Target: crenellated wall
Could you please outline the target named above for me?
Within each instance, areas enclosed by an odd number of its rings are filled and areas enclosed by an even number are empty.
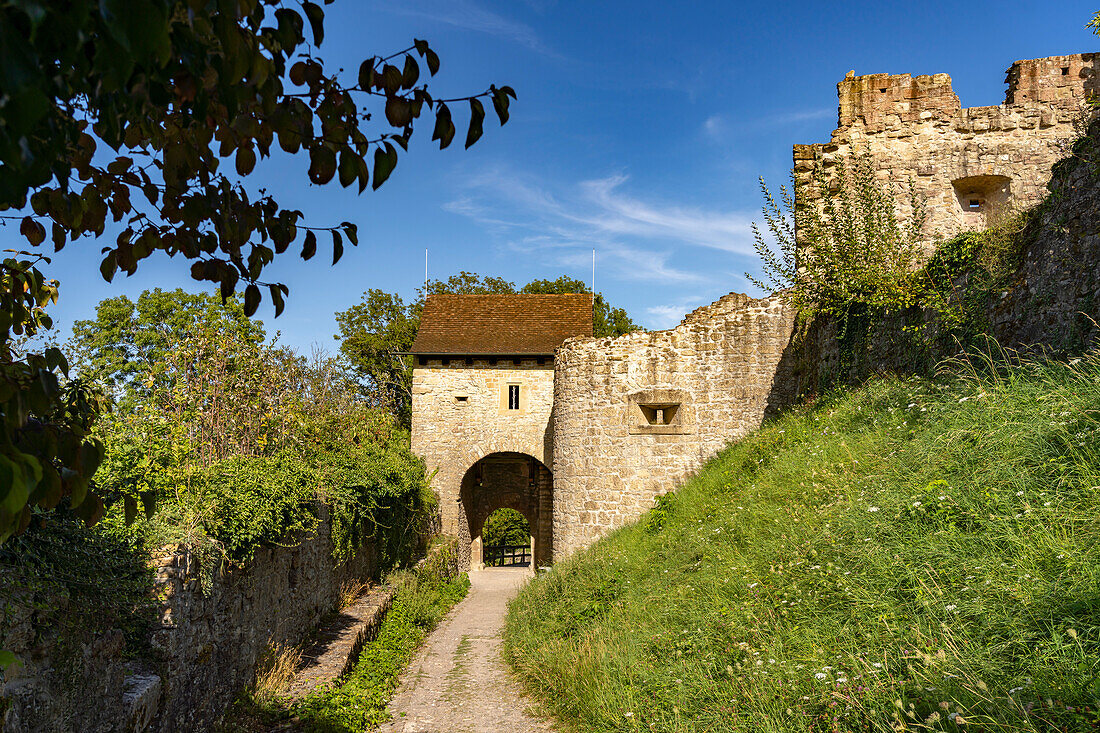
[[[811,172],[815,158],[821,158],[828,176],[837,163],[857,152],[870,154],[878,179],[896,188],[903,218],[909,215],[906,191],[911,182],[927,213],[925,231],[929,253],[936,238],[948,238],[962,231],[981,229],[1010,207],[1028,207],[1042,200],[1052,165],[1066,155],[1068,143],[1081,133],[1086,100],[1096,96],[1100,86],[1096,71],[1096,54],[1087,53],[1015,62],[1008,70],[1005,104],[994,106],[962,108],[947,74],[917,76],[878,74],[859,76],[850,74],[837,85],[839,102],[838,125],[828,144],[794,145],[794,164],[799,205],[809,205],[821,195],[812,184]]]
[[[567,340],[557,353],[554,390],[554,497],[553,528],[555,561],[590,544],[605,533],[636,518],[653,506],[654,497],[670,491],[730,441],[758,427],[767,412],[787,402],[788,379],[781,363],[793,329],[794,311],[777,299],[753,299],[735,292],[690,314],[675,329],[655,332],[637,332],[614,338]]]

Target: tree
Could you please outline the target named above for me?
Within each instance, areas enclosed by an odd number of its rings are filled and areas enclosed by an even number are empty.
[[[601,293],[596,293],[594,299],[593,329],[596,337],[614,337],[634,331],[640,328],[628,315],[624,309],[611,307],[606,301]],[[582,281],[564,275],[554,280],[534,280],[523,287],[520,292],[535,294],[559,294],[588,292],[587,285]]]
[[[266,333],[262,321],[253,321],[246,316],[238,298],[232,296],[224,301],[218,296],[203,293],[192,294],[179,289],[167,292],[157,288],[142,292],[135,305],[126,295],[107,299],[98,303],[95,320],[77,320],[73,326],[73,335],[67,346],[71,361],[82,377],[92,379],[115,391],[118,398],[131,389],[146,393],[153,385],[148,382],[150,376],[180,341],[195,337],[202,331],[216,330],[225,333],[227,338],[237,344],[257,344],[265,341]]]
[[[335,337],[341,341],[340,351],[355,368],[363,385],[372,395],[375,402],[393,413],[402,425],[408,426],[411,418],[411,393],[412,359],[400,354],[409,350],[415,340],[425,297],[430,294],[511,294],[517,291],[515,284],[503,279],[463,271],[444,280],[432,280],[418,290],[418,300],[407,304],[397,295],[373,288],[364,293],[362,302],[335,314],[340,331]],[[594,326],[595,336],[615,336],[638,329],[623,309],[610,307],[600,293],[595,298]],[[542,294],[584,293],[588,289],[583,281],[563,276],[553,280],[534,280],[518,291],[523,293]]]
[[[264,267],[298,241],[305,260],[317,254],[319,233],[331,236],[333,264],[340,259],[346,242],[359,242],[355,223],[307,227],[300,211],[283,208],[269,193],[245,188],[257,160],[271,155],[274,146],[308,158],[310,183],[379,188],[391,175],[421,116],[434,116],[432,139],[447,147],[457,133],[450,105],[468,105],[467,149],[482,136],[487,99],[503,125],[508,119],[512,88],[492,85],[479,95],[437,100],[421,80],[421,62],[434,77],[441,60],[423,39],[391,55],[369,57],[347,74],[326,64],[318,54],[324,40],[325,10],[310,0],[288,7],[280,0],[43,0],[0,3],[0,210],[10,210],[32,248],[51,242],[56,252],[81,237],[99,238],[111,227],[114,241],[103,247],[102,276],[110,282],[119,270],[132,276],[141,261],[157,252],[180,257],[196,280],[218,284],[223,299],[242,288],[244,313],[255,314],[265,290],[278,316],[289,291],[285,285],[262,280]],[[31,506],[54,506],[64,495],[90,521],[102,511],[97,499],[84,508],[87,482],[102,458],[102,446],[87,435],[97,411],[82,383],[62,381],[68,367],[57,349],[22,355],[11,348],[11,338],[50,327],[43,309],[56,295],[57,282],[46,280],[38,267],[46,257],[5,260],[0,282],[0,396],[0,541],[30,521]]]

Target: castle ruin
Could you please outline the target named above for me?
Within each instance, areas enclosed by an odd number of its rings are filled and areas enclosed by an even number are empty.
[[[1052,165],[1068,153],[1068,144],[1082,133],[1087,100],[1096,96],[1100,83],[1095,72],[1096,54],[1090,53],[1017,61],[1006,72],[1007,91],[1003,105],[962,108],[947,74],[922,75],[850,74],[837,85],[839,101],[838,126],[827,144],[794,145],[795,184],[799,205],[807,205],[820,195],[812,186],[811,173],[816,158],[821,160],[827,173],[836,163],[856,154],[869,154],[879,180],[896,187],[903,217],[910,214],[905,190],[911,183],[926,212],[925,232],[929,244],[965,231],[983,229],[1004,212],[1033,205],[1044,197]]]
[[[530,522],[538,566],[564,557],[645,513],[657,496],[674,489],[727,444],[759,426],[766,415],[791,403],[799,387],[789,351],[796,313],[778,297],[757,299],[734,293],[693,312],[672,330],[592,338],[592,295],[429,295],[414,348],[412,447],[435,473],[432,486],[440,495],[442,528],[469,548],[467,563],[477,566],[481,559],[480,532],[486,516],[500,506],[518,509]],[[797,205],[806,205],[820,194],[807,185],[815,157],[828,168],[855,151],[869,154],[880,179],[897,185],[911,181],[926,204],[928,241],[987,226],[999,212],[1040,202],[1053,167],[1079,132],[1085,102],[1097,90],[1093,53],[1015,62],[1009,70],[1005,105],[962,109],[947,75],[850,75],[838,84],[839,122],[829,143],[794,146]]]

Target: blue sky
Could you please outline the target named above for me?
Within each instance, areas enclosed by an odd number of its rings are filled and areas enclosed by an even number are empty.
[[[335,185],[311,187],[305,161],[282,157],[262,162],[251,178],[274,193],[283,205],[302,209],[310,224],[358,223],[361,242],[334,268],[324,254],[304,263],[289,252],[264,275],[290,285],[288,308],[276,322],[266,302],[258,315],[293,347],[333,346],[334,312],[356,303],[367,288],[381,288],[411,298],[424,276],[424,250],[429,249],[429,275],[442,278],[461,270],[501,276],[519,283],[565,274],[589,280],[592,248],[597,250],[597,288],[649,329],[671,327],[688,311],[732,291],[752,291],[742,272],[756,269],[749,226],[760,210],[758,175],[775,184],[786,182],[793,144],[825,141],[836,124],[836,83],[851,69],[864,73],[949,73],[964,107],[1002,103],[1004,71],[1015,59],[1100,50],[1100,40],[1083,28],[1095,8],[1077,0],[1053,2],[770,2],[609,2],[450,0],[339,0],[328,7],[323,59],[353,71],[364,57],[402,49],[415,37],[428,39],[443,61],[429,89],[437,96],[466,95],[492,83],[512,85],[518,93],[509,124],[499,129],[491,113],[481,142],[462,151],[463,124],[453,146],[442,153],[429,141],[431,126],[423,123],[390,180],[381,189],[358,196]],[[100,299],[153,287],[196,289],[184,262],[153,257],[132,277],[105,284],[98,273],[100,243],[82,239],[57,255],[49,272],[61,281],[61,298],[53,313],[64,339],[73,320],[91,316]],[[24,247],[15,225],[0,229],[4,247]]]

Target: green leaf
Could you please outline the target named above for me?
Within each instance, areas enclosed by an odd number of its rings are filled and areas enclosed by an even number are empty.
[[[389,97],[386,102],[385,107],[385,114],[387,120],[391,126],[400,128],[410,124],[413,118],[413,110],[410,101],[402,97]]]
[[[40,223],[29,216],[25,216],[22,220],[20,227],[20,232],[28,241],[33,246],[38,246],[45,240],[46,234],[45,227]]]
[[[246,315],[250,317],[256,313],[261,299],[261,295],[258,287],[255,283],[251,283],[245,288],[244,303],[243,307]]]
[[[466,149],[472,146],[482,136],[485,111],[483,106],[478,98],[470,98],[471,118],[465,144]]]
[[[285,305],[283,297],[283,292],[280,285],[276,284],[269,285],[269,292],[272,301],[275,307],[275,317],[277,318],[283,312]]]
[[[447,105],[441,102],[438,106],[436,113],[436,120],[433,132],[432,140],[439,140],[441,150],[447,147],[451,142],[455,134],[456,130],[451,117],[451,113]]]
[[[419,78],[419,67],[414,58],[410,55],[406,55],[402,76],[402,86],[407,89],[411,89]]]
[[[312,30],[314,37],[314,45],[321,46],[323,41],[324,33],[323,23],[324,21],[324,13],[321,7],[312,2],[307,1],[303,3],[303,8]]]
[[[342,225],[346,235],[349,240],[354,246],[358,245],[357,225],[349,222],[343,222]]]
[[[382,88],[386,91],[387,95],[391,96],[397,93],[401,86],[402,80],[402,72],[392,65],[384,64],[381,80]]]
[[[372,56],[371,58],[363,61],[359,68],[358,77],[359,86],[362,91],[367,91],[373,88],[375,81],[374,66],[375,60]]]
[[[241,176],[246,176],[252,172],[256,163],[256,153],[249,147],[240,147],[237,151],[235,163],[237,173]]]
[[[316,254],[317,246],[317,238],[315,233],[311,230],[307,230],[301,255],[302,259],[307,260],[311,259]]]
[[[373,188],[376,191],[388,178],[396,166],[397,160],[397,151],[388,141],[384,143],[385,150],[381,147],[375,149],[374,164],[375,169],[374,173]]]
[[[114,275],[117,270],[116,250],[110,250],[100,264],[100,273],[109,284],[112,280]]]
[[[309,177],[312,182],[319,185],[323,185],[329,182],[336,173],[337,163],[335,153],[329,148],[321,143],[310,149],[310,160]]]
[[[153,491],[145,491],[138,494],[145,514],[147,519],[151,519],[155,512],[156,506],[156,493]]]
[[[331,231],[333,242],[333,259],[332,264],[335,265],[339,261],[343,254],[343,242],[340,233],[335,229]]]
[[[6,649],[0,649],[0,673],[6,674],[8,669],[17,666],[23,666],[23,662],[12,652]]]
[[[339,162],[338,172],[340,185],[345,188],[349,186],[356,180],[359,171],[358,156],[351,149],[346,149],[341,152]]]
[[[134,497],[127,495],[123,496],[124,510],[124,517],[125,525],[127,526],[131,525],[137,516],[138,510],[137,501]]]

